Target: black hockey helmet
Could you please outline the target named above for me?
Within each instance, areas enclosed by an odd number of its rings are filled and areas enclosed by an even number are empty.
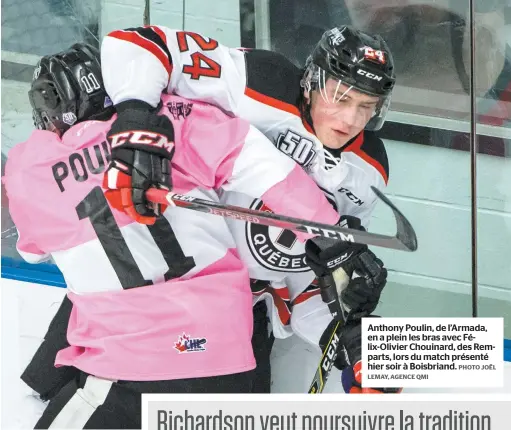
[[[336,102],[345,94],[353,88],[367,95],[379,97],[380,101],[371,119],[365,128],[369,130],[377,130],[381,128],[385,120],[395,80],[394,61],[388,45],[380,36],[373,36],[349,26],[341,26],[329,30],[325,32],[307,60],[305,73],[301,83],[307,91],[319,90],[323,98],[327,97],[325,89],[327,79],[334,79],[348,87],[348,90],[334,94],[328,102]]]
[[[88,120],[107,120],[115,113],[113,105],[104,88],[101,72],[99,51],[91,45],[80,43],[76,43],[67,50],[55,54],[42,57],[35,68],[31,88],[28,93],[33,112],[34,123],[37,128],[52,131],[61,135],[73,125],[78,122]]]

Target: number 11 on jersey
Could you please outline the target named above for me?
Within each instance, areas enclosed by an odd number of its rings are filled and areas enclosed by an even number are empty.
[[[126,242],[103,193],[99,186],[92,189],[90,193],[76,206],[76,211],[80,220],[88,219],[92,226],[104,251],[118,278],[123,289],[129,289],[153,284],[153,282],[144,278]],[[165,281],[183,276],[196,266],[193,257],[185,256],[183,251],[168,220],[163,215],[157,219],[155,224],[151,226],[146,226],[169,268],[167,272],[163,274]]]

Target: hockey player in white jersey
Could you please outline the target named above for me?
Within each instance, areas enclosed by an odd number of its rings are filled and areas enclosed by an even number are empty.
[[[366,226],[377,199],[369,186],[385,189],[389,174],[388,160],[383,142],[374,134],[384,123],[395,81],[394,64],[389,48],[383,40],[346,26],[326,31],[308,59],[305,69],[299,69],[280,54],[271,51],[227,48],[212,39],[196,33],[170,29],[162,26],[144,27],[112,31],[103,39],[101,49],[103,74],[107,91],[115,104],[127,101],[137,102],[141,112],[157,105],[162,91],[175,93],[184,97],[216,104],[226,111],[247,120],[265,134],[277,148],[304,168],[314,179],[340,213],[349,212],[362,220],[362,224]],[[141,212],[146,214],[143,194],[133,192],[133,197]],[[141,186],[132,182],[132,190]],[[175,116],[183,115],[176,109]]]
[[[157,104],[162,91],[174,92],[187,97],[217,104],[226,111],[248,120],[272,140],[276,147],[304,168],[314,179],[340,214],[348,214],[358,217],[366,228],[377,200],[369,187],[385,188],[389,174],[388,161],[383,143],[373,132],[383,126],[395,80],[393,58],[385,42],[379,37],[374,37],[349,27],[335,28],[325,33],[311,54],[303,71],[299,69],[280,54],[262,50],[230,49],[209,38],[196,33],[173,30],[160,25],[112,31],[102,42],[102,68],[106,87],[115,104],[127,101],[137,104],[141,112]],[[240,252],[252,271],[253,278],[277,282],[273,286],[297,285],[290,295],[285,289],[273,290],[266,283],[257,294],[279,294],[292,300],[315,278],[306,261],[303,248],[292,233],[250,224],[240,227],[239,223],[231,223]],[[351,254],[367,253],[383,275],[374,277],[380,281],[376,285],[366,270],[343,294],[351,307],[360,309],[359,316],[369,315],[375,308],[386,280],[386,273],[380,261],[364,247]],[[113,190],[123,188],[127,206],[134,206],[141,221],[154,215],[141,192],[151,184],[139,182],[134,178],[131,183],[118,186],[110,181]],[[261,209],[265,203],[249,200],[246,196],[230,194],[223,197],[229,203]],[[346,248],[339,246],[326,253],[332,255],[344,255]],[[306,335],[317,343],[322,331]],[[315,301],[314,291],[308,291],[306,296]],[[316,257],[325,260],[325,253],[317,253]],[[289,313],[280,305],[283,318]],[[106,175],[116,175],[114,166]],[[261,168],[262,178],[267,173]],[[323,319],[329,321],[327,312]]]

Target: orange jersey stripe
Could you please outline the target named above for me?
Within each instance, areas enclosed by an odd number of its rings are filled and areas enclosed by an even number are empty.
[[[354,142],[353,142],[346,148],[346,152],[353,152],[369,164],[373,166],[380,174],[384,180],[385,184],[389,183],[388,182],[388,176],[384,168],[381,163],[380,163],[365,152],[361,148],[364,141],[364,134],[362,131],[357,137]]]
[[[158,36],[162,39],[165,44],[166,45],[167,45],[167,41],[165,33],[158,27],[157,26],[149,25],[147,26],[143,26],[146,27],[151,28],[154,32],[158,34]]]
[[[300,117],[300,113],[299,109],[295,106],[258,92],[247,87],[245,90],[245,95],[257,101],[276,108],[287,112]]]
[[[117,30],[108,34],[108,36],[116,38],[120,40],[128,41],[141,47],[152,53],[155,57],[159,59],[162,64],[170,77],[172,70],[172,66],[170,60],[164,52],[162,52],[161,48],[153,42],[149,40],[144,38],[134,31],[129,31]]]

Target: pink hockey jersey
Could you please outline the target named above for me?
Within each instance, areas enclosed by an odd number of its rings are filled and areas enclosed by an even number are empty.
[[[108,165],[110,152],[106,137],[111,121],[88,121],[75,125],[60,138],[49,131],[34,131],[28,140],[15,146],[9,153],[4,179],[10,203],[11,214],[19,232],[18,251],[28,262],[36,262],[52,257],[64,275],[73,307],[68,330],[69,347],[59,352],[55,365],[69,365],[103,378],[130,380],[161,380],[212,376],[246,371],[255,367],[251,344],[252,324],[252,300],[247,269],[238,257],[234,241],[223,218],[175,207],[169,207],[154,226],[140,225],[109,206],[101,188],[104,171]],[[295,163],[281,153],[258,131],[243,120],[229,117],[220,110],[203,103],[165,95],[161,112],[170,118],[175,127],[176,149],[172,162],[172,176],[175,192],[218,201],[216,190],[238,191],[263,198],[276,212],[333,224],[338,216],[313,182]]]

